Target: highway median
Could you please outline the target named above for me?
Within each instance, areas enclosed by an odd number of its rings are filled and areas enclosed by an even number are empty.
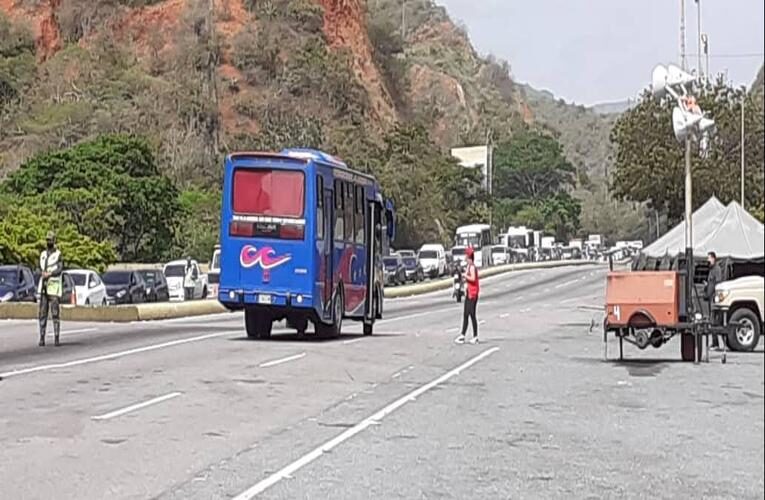
[[[63,321],[91,322],[112,322],[119,323],[163,320],[223,313],[227,311],[216,299],[190,301],[153,303],[99,307],[75,306],[65,305],[61,307],[61,316]],[[480,270],[480,277],[485,278],[515,271],[573,266],[596,265],[594,261],[556,261],[552,262],[523,263],[498,266]],[[450,288],[453,282],[452,277],[446,277],[432,281],[384,289],[385,298],[400,298],[424,294]],[[38,303],[2,303],[0,307],[0,320],[38,319]]]
[[[484,278],[517,271],[573,266],[595,265],[599,262],[587,260],[574,260],[572,261],[554,261],[542,262],[522,263],[503,265],[479,270],[479,277]],[[383,295],[387,298],[400,298],[423,294],[451,288],[453,285],[453,278],[451,276],[423,283],[408,285],[392,288],[386,288]]]

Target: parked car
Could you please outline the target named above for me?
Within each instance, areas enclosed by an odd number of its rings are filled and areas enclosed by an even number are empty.
[[[77,301],[74,281],[67,271],[63,271],[61,276],[62,278],[62,295],[60,303],[68,305],[77,305]],[[36,286],[35,296],[38,301],[40,300],[40,283],[41,275],[40,271],[34,271],[34,279]]]
[[[494,265],[498,265],[509,264],[511,255],[509,248],[503,245],[495,245],[491,247],[492,261]]]
[[[214,297],[217,298],[220,278],[220,257],[221,253],[220,249],[220,245],[216,245],[210,263],[207,276],[209,289],[209,293]]]
[[[758,344],[761,335],[765,334],[763,327],[765,323],[765,279],[761,276],[747,276],[720,283],[716,286],[716,293],[713,308],[725,317],[727,323],[737,323],[742,325],[736,329],[735,334],[728,336],[728,344],[733,351],[752,351]]]
[[[146,301],[149,302],[164,302],[169,301],[169,290],[167,281],[162,271],[157,269],[143,269],[138,271],[144,281],[145,285]]]
[[[402,255],[400,252],[396,252],[401,256],[405,271],[406,279],[413,282],[419,282],[425,280],[425,275],[422,266],[412,250],[411,254]]]
[[[402,250],[397,250],[395,253],[399,255],[403,258],[411,257],[415,257],[416,258],[417,253],[413,250],[408,249],[404,249]]]
[[[168,283],[170,300],[185,300],[184,287],[184,281],[187,261],[184,258],[167,263],[164,267],[163,272]],[[191,260],[192,270],[192,279],[194,283],[194,288],[193,299],[202,299],[206,297],[208,293],[208,279],[207,274],[201,273],[197,260]]]
[[[0,302],[32,302],[36,301],[36,282],[31,269],[26,266],[20,265],[6,265],[0,267]]]
[[[406,270],[404,266],[403,259],[398,255],[392,255],[383,258],[384,275],[385,279],[385,285],[389,285],[406,284]]]
[[[106,285],[107,297],[108,304],[135,304],[145,302],[146,293],[144,280],[137,271],[123,270],[117,271],[109,271],[103,275],[103,281]]]
[[[418,258],[425,274],[432,278],[443,276],[448,271],[446,261],[446,252],[442,244],[427,244],[422,246],[418,254]]]
[[[93,305],[99,305],[103,306],[107,305],[107,298],[106,287],[100,277],[95,271],[78,269],[76,270],[67,270],[66,272],[73,280],[77,304],[86,306]]]

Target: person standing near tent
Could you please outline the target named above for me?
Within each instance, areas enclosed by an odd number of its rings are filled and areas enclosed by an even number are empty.
[[[712,316],[716,286],[723,281],[722,274],[722,270],[718,264],[716,254],[714,251],[710,251],[708,255],[709,271],[704,291],[704,297],[708,303],[710,319]],[[712,348],[717,349],[721,347],[717,335],[712,335]]]

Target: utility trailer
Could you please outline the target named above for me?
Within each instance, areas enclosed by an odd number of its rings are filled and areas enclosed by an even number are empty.
[[[676,335],[680,335],[681,342],[681,357],[683,361],[692,361],[698,363],[706,351],[705,361],[709,361],[709,335],[729,335],[738,325],[731,324],[716,325],[699,313],[692,315],[687,313],[684,273],[676,271],[642,271],[632,272],[610,271],[607,277],[606,300],[603,340],[604,344],[604,359],[608,361],[608,333],[615,335],[619,341],[619,360],[624,360],[624,350],[623,345],[625,341],[643,350],[650,346],[659,349]],[[722,356],[722,363],[726,362],[726,350]],[[727,342],[722,342],[724,350]]]

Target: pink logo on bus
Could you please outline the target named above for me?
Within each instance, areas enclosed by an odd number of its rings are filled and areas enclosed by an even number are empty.
[[[275,256],[276,252],[272,247],[263,247],[259,249],[251,245],[245,245],[242,249],[240,256],[240,264],[245,268],[251,268],[258,265],[264,270],[269,270],[277,267],[291,260],[291,256],[287,255],[281,256]]]

